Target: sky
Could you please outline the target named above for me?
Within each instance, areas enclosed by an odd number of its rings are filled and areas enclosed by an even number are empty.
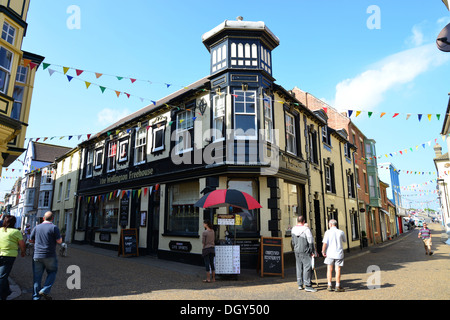
[[[119,119],[200,79],[209,74],[209,53],[201,41],[201,36],[224,21],[241,16],[248,21],[264,21],[269,29],[280,39],[280,45],[272,53],[273,76],[278,84],[289,90],[296,86],[343,112],[352,111],[351,119],[367,137],[375,140],[379,163],[390,162],[401,171],[400,179],[406,207],[423,207],[438,208],[435,186],[434,145],[437,141],[447,153],[447,147],[440,134],[448,102],[450,53],[439,52],[435,43],[438,33],[450,20],[450,13],[440,0],[423,1],[417,0],[328,0],[318,1],[296,0],[238,0],[220,1],[138,0],[125,1],[109,0],[31,0],[27,22],[29,27],[21,49],[44,56],[48,69],[38,68],[35,81],[27,137],[50,143],[74,147],[89,134],[97,133]],[[0,199],[10,190],[18,174],[21,164],[17,161],[5,170],[0,185]],[[74,69],[85,70],[78,77]],[[407,170],[426,174],[406,174]],[[63,66],[70,68],[65,76]],[[87,89],[85,81],[93,83]],[[424,114],[419,122],[417,114]],[[103,73],[98,79],[94,73]],[[106,88],[102,94],[99,85]],[[74,77],[69,83],[67,75]],[[118,97],[114,90],[122,92]]]

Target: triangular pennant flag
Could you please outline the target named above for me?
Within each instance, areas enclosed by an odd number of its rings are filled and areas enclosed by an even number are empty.
[[[86,88],[88,89],[91,84],[90,82],[85,81]]]
[[[348,110],[348,116],[350,119],[352,112],[353,114],[353,110]]]
[[[372,116],[373,112],[368,112],[368,117],[370,118]]]
[[[29,65],[31,70],[33,70],[38,64],[32,62],[31,61]]]
[[[95,73],[97,79],[102,76],[102,73]]]
[[[152,104],[156,105],[156,101],[151,100],[152,102]]]
[[[437,120],[440,120],[440,114],[436,114]]]
[[[399,115],[399,113],[395,113],[393,117],[394,118]]]
[[[427,116],[428,116],[429,121],[431,121],[431,118],[432,114],[428,114]]]
[[[49,68],[48,71],[50,76],[52,76],[55,71],[55,70]]]
[[[23,59],[24,65],[24,67],[28,67],[31,61],[30,59]]]
[[[357,111],[356,113],[356,117],[358,117],[361,113],[361,111]]]
[[[423,114],[418,114],[418,120],[421,121],[422,115]]]
[[[125,96],[126,94],[128,98],[130,98],[130,94],[125,92]]]
[[[91,134],[87,134],[87,139],[89,140],[91,136]]]
[[[63,67],[64,73],[65,75],[67,73],[70,68],[68,67]]]
[[[167,88],[168,88],[172,85],[170,84],[165,83]]]
[[[85,71],[83,70],[82,70],[76,69],[76,73],[78,77],[79,76]]]
[[[116,76],[118,80],[122,80],[123,78],[124,77]]]
[[[50,65],[51,64],[45,63],[43,63],[43,70],[47,69]]]
[[[136,79],[130,78],[130,80],[133,84],[136,80]]]
[[[99,87],[102,92],[103,94],[106,88],[101,86],[99,86]]]
[[[384,112],[382,112],[380,116],[381,119],[386,113]]]
[[[408,120],[411,115],[412,114],[408,114],[407,113],[406,120]]]
[[[323,109],[325,112],[326,114],[328,109],[327,107],[323,107]]]
[[[69,82],[73,79],[73,77],[69,75],[66,75]]]
[[[115,90],[117,97],[119,97],[121,93],[120,91]]]

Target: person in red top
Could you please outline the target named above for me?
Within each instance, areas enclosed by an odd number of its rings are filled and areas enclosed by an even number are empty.
[[[424,244],[425,250],[425,254],[428,255],[432,255],[433,253],[431,250],[432,241],[431,238],[431,233],[430,229],[427,228],[427,224],[425,223],[423,223],[423,228],[419,230],[418,238],[422,238]]]

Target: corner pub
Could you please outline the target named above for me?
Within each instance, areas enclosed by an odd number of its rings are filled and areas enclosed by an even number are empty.
[[[328,124],[325,111],[311,111],[295,98],[293,94],[276,84],[272,72],[272,52],[279,44],[279,40],[263,22],[249,22],[240,17],[235,21],[226,20],[202,36],[203,43],[210,53],[210,74],[186,87],[124,118],[80,144],[82,155],[79,179],[74,241],[118,250],[121,229],[136,228],[139,254],[155,254],[158,258],[201,265],[203,220],[231,212],[229,208],[204,209],[193,206],[203,195],[212,190],[231,188],[246,192],[261,203],[263,208],[249,211],[233,208],[232,212],[242,216],[242,223],[234,226],[215,225],[217,244],[230,236],[240,248],[240,262],[242,268],[256,268],[260,237],[282,237],[285,255],[291,255],[290,232],[300,214],[306,216],[317,242],[321,240],[331,213],[326,206],[331,206],[342,227],[351,223],[347,216],[347,208],[356,209],[356,200],[334,194],[331,200],[325,197],[326,178],[323,173],[323,161],[330,161],[330,157],[322,159],[320,132]],[[348,143],[345,133],[328,128],[336,149],[350,146],[350,151],[356,149]],[[338,168],[353,172],[355,163],[351,161],[341,161]],[[351,237],[348,246],[360,246]],[[346,179],[339,180],[336,175],[336,183],[347,183]],[[337,168],[340,159],[333,159]]]

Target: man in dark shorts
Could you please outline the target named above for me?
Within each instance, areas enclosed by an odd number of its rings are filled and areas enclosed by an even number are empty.
[[[55,280],[58,267],[58,263],[56,253],[56,244],[62,244],[62,238],[59,229],[52,223],[54,216],[52,212],[49,211],[44,214],[44,221],[33,229],[30,236],[30,242],[34,243],[33,270],[33,282],[34,286],[33,291],[33,300],[40,300],[42,297],[48,300],[51,300],[50,291]],[[42,280],[44,269],[47,273],[47,277],[42,288]]]

